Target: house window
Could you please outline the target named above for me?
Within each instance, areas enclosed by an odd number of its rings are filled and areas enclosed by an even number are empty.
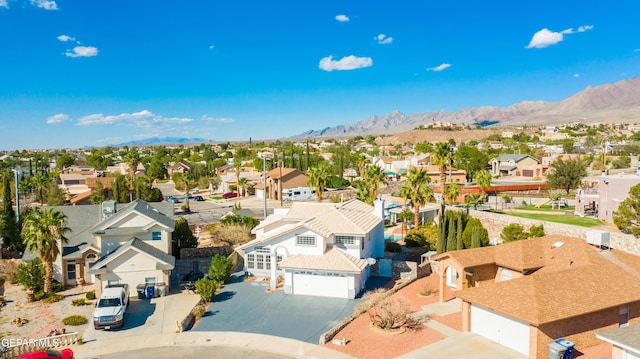
[[[155,285],[156,281],[155,277],[145,277],[145,285]]]
[[[503,281],[511,280],[512,278],[512,272],[511,270],[506,268],[502,268],[500,280]]]
[[[454,267],[449,266],[451,267],[447,267],[446,272],[446,284],[451,287],[456,288],[457,286],[456,281],[457,283],[457,272]]]
[[[264,255],[257,255],[256,258],[256,269],[264,269]]]
[[[270,253],[270,249],[268,248],[260,247],[256,247],[255,252],[258,253]]]
[[[76,280],[76,266],[75,261],[71,260],[73,261],[68,261],[66,265],[67,273],[67,278],[69,281],[73,281]]]
[[[281,255],[277,255],[276,258],[276,265],[277,263],[276,269],[279,270],[280,270],[279,263],[283,260],[283,256]]]
[[[247,257],[247,268],[250,269],[254,269],[255,267],[255,255],[253,254],[248,254]]]
[[[628,326],[629,314],[629,308],[628,304],[626,304],[619,307],[619,326],[622,327],[626,327]]]
[[[108,280],[107,283],[108,286],[112,286],[117,285],[119,284],[119,280],[117,279],[115,280]]]
[[[152,232],[152,240],[161,240],[161,232]]]
[[[316,237],[314,236],[296,236],[296,245],[301,246],[315,246],[316,244]]]
[[[335,243],[337,244],[350,245],[354,245],[355,243],[355,238],[352,236],[345,236],[337,235],[335,239]]]

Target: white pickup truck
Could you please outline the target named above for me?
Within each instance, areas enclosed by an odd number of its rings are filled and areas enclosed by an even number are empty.
[[[128,284],[116,285],[108,286],[104,289],[100,298],[96,304],[96,306],[93,317],[94,327],[96,329],[109,329],[122,327],[124,323],[124,315],[128,305],[129,300],[128,291]]]

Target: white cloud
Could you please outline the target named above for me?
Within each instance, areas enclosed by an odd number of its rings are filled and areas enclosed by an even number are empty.
[[[58,10],[58,8],[56,2],[52,0],[31,0],[31,4],[40,8],[47,10]]]
[[[7,0],[0,0],[0,7],[9,8]]]
[[[335,16],[335,19],[340,22],[348,22],[350,20],[349,17],[343,14],[342,14]]]
[[[235,122],[235,120],[231,118],[216,118],[208,116],[203,116],[202,119],[203,121],[210,122],[227,123],[231,123]]]
[[[351,70],[373,66],[372,58],[368,57],[357,57],[353,55],[343,57],[343,58],[337,61],[333,60],[332,56],[325,57],[320,60],[319,64],[319,68],[325,71],[329,72],[335,70]]]
[[[572,76],[575,78],[581,77],[580,76],[580,74],[579,73],[576,73]]]
[[[74,41],[77,40],[73,37],[66,35],[61,35],[57,37],[58,40],[62,42]]]
[[[58,114],[48,117],[46,123],[49,124],[58,124],[70,120],[70,118],[68,115],[64,114]]]
[[[379,34],[373,39],[377,40],[378,44],[391,44],[393,41],[393,37],[389,37],[384,34]]]
[[[526,48],[544,48],[549,46],[554,45],[564,40],[564,35],[568,34],[581,33],[593,29],[594,25],[585,25],[579,27],[577,31],[574,31],[572,27],[559,32],[553,32],[546,28],[544,28],[534,34],[529,44]]]
[[[79,119],[77,124],[82,126],[99,125],[123,125],[148,128],[153,128],[158,125],[162,125],[166,124],[175,123],[183,124],[192,122],[193,120],[189,118],[173,118],[156,115],[147,110],[145,110],[138,112],[129,114],[125,113],[117,115],[106,116],[102,114],[95,114],[84,116]]]
[[[214,49],[215,46],[214,45],[210,45],[209,47],[210,49]]]
[[[634,52],[640,52],[640,48],[637,48],[632,51]]]
[[[444,70],[452,66],[452,65],[447,63],[443,63],[435,67],[427,68],[427,71],[439,72]]]
[[[98,48],[91,46],[76,46],[71,50],[67,50],[65,54],[68,57],[73,57],[71,58],[80,57],[90,57],[97,56],[98,52]]]

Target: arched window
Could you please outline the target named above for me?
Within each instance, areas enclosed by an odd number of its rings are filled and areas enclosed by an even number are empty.
[[[97,259],[97,255],[93,253],[91,253],[87,255],[86,258],[88,260]]]
[[[448,266],[446,270],[446,284],[451,287],[456,288],[457,284],[456,285],[458,274],[457,276],[457,272],[455,268],[451,266]]]

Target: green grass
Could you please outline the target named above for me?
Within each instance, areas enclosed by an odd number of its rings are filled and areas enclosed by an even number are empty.
[[[585,218],[575,215],[564,215],[528,213],[517,213],[513,212],[505,213],[503,211],[503,214],[517,217],[552,222],[573,225],[585,227],[592,227],[605,224],[603,221],[597,219],[591,218]]]
[[[575,206],[570,206],[563,208],[558,209],[554,209],[549,205],[542,206],[539,208],[534,205],[528,205],[526,206],[518,207],[515,209],[520,210],[529,210],[533,211],[550,212],[556,212],[573,211],[575,210]]]
[[[156,180],[156,183],[160,184],[164,184],[169,182],[169,180]]]

